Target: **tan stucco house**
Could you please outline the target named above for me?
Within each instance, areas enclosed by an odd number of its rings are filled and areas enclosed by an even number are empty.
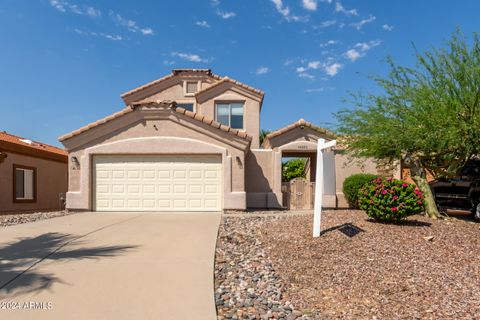
[[[65,150],[46,144],[21,137],[2,131],[0,135],[0,214],[20,212],[49,211],[63,209],[67,185],[68,156]]]
[[[260,116],[264,95],[262,91],[232,79],[214,74],[208,69],[175,69],[169,75],[122,94],[125,107],[120,111],[63,136],[59,138],[69,152],[69,186],[67,196],[67,208],[74,210],[111,211],[204,211],[255,208],[277,208],[282,206],[281,175],[281,157],[306,155],[314,159],[317,139],[322,138],[329,140],[335,137],[333,133],[302,120],[268,135],[261,147],[259,142]],[[326,179],[333,179],[335,187],[325,191],[327,206],[334,207],[342,204],[341,183],[349,172],[377,169],[370,163],[371,168],[350,167],[326,173]],[[333,149],[326,156],[338,169],[345,162],[341,153],[337,155]]]

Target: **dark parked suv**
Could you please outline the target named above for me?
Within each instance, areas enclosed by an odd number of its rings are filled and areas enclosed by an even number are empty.
[[[437,205],[441,208],[446,208],[464,210],[470,210],[476,219],[480,219],[480,160],[471,160],[462,168],[456,176],[450,179],[440,179],[430,182],[430,186],[434,194]]]

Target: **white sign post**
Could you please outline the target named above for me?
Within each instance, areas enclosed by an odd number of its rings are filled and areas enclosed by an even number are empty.
[[[313,232],[313,237],[319,237],[321,228],[321,218],[322,206],[324,183],[324,171],[323,154],[323,150],[332,147],[336,145],[336,140],[328,141],[330,142],[325,143],[325,139],[318,139],[317,148],[316,176],[315,191],[314,215]],[[335,170],[333,167],[328,169]]]

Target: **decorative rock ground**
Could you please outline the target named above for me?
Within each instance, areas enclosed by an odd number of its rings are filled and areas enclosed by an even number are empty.
[[[69,214],[65,211],[55,211],[51,212],[45,212],[23,213],[0,215],[0,226],[4,227],[19,224],[37,221],[66,215]]]
[[[301,319],[309,319],[308,316],[297,310],[288,300],[285,293],[285,284],[275,271],[265,251],[264,245],[260,240],[258,225],[268,220],[279,219],[274,217],[263,218],[259,217],[224,217],[220,228],[216,251],[215,268],[215,298],[217,309],[218,319],[282,319],[286,320]]]

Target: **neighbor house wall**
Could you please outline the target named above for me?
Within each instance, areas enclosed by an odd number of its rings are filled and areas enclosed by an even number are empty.
[[[66,195],[68,185],[67,180],[67,163],[28,156],[10,152],[3,152],[8,155],[0,165],[0,213],[13,212],[48,211],[62,209],[60,198],[60,194]],[[13,165],[27,166],[36,168],[36,201],[32,203],[16,203],[13,201],[14,195],[13,185],[14,177]]]

